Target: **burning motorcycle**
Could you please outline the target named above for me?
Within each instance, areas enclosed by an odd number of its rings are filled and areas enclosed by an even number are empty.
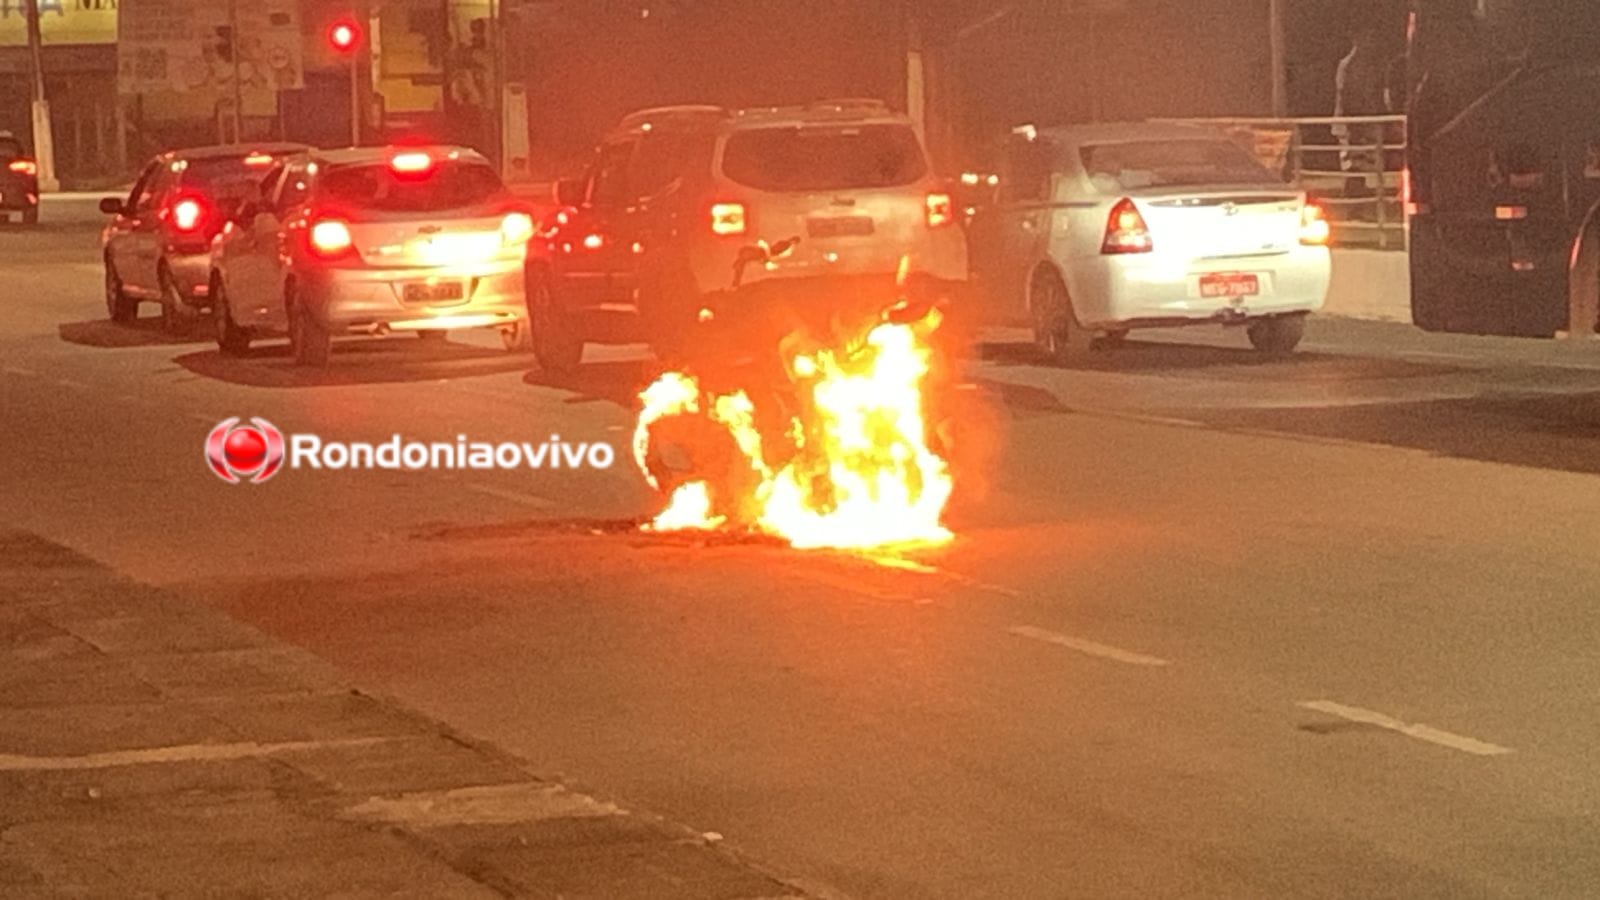
[[[953,483],[936,428],[938,386],[947,376],[946,357],[937,339],[947,311],[943,296],[908,275],[908,260],[888,291],[880,284],[830,285],[822,297],[815,283],[775,279],[744,283],[749,266],[773,266],[799,243],[794,239],[774,246],[759,244],[739,253],[730,289],[706,300],[692,345],[703,349],[685,370],[665,373],[640,395],[643,406],[634,437],[635,463],[668,503],[650,527],[660,530],[735,528],[775,535],[798,547],[865,548],[949,540],[941,520]]]

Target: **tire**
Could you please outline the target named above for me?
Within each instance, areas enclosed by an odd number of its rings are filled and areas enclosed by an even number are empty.
[[[1066,287],[1057,272],[1042,267],[1030,281],[1029,306],[1033,316],[1035,343],[1042,355],[1052,364],[1062,366],[1080,362],[1086,357],[1093,341],[1093,333],[1078,325]]]
[[[543,369],[553,374],[566,375],[576,372],[581,364],[585,343],[557,304],[550,277],[544,272],[535,272],[528,275],[527,295],[529,340],[534,354]]]
[[[39,210],[38,206],[33,206],[23,211],[21,219],[23,224],[29,226],[36,226],[39,222]]]
[[[105,263],[105,296],[108,315],[111,321],[120,324],[131,324],[137,319],[138,301],[127,294],[113,264],[108,258]]]
[[[219,351],[226,356],[236,357],[245,355],[249,349],[252,337],[249,331],[237,325],[232,316],[221,279],[213,279],[211,291],[213,317]]]
[[[188,314],[187,308],[169,271],[163,268],[158,275],[160,290],[161,324],[163,332],[176,336],[186,334],[191,326],[191,318]]]
[[[1259,319],[1248,326],[1247,332],[1250,342],[1257,350],[1268,354],[1279,355],[1292,353],[1304,339],[1307,317],[1303,313]]]
[[[305,367],[323,367],[328,364],[331,353],[331,333],[317,321],[306,306],[296,301],[292,287],[287,293],[286,304],[289,313],[291,346],[296,364]]]
[[[504,326],[499,329],[503,345],[508,353],[517,354],[526,354],[532,352],[533,346],[531,338],[530,318],[525,317],[510,325]]]

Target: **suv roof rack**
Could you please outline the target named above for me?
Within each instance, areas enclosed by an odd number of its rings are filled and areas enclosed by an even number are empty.
[[[726,118],[730,116],[729,111],[723,107],[712,105],[678,105],[645,109],[630,114],[624,118],[618,127],[623,130],[636,129],[656,121],[672,119],[685,119]]]

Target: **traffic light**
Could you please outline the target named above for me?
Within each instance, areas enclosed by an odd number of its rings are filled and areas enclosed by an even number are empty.
[[[362,33],[359,25],[352,20],[346,19],[337,22],[330,27],[328,34],[329,45],[338,53],[348,53],[356,49],[362,39]]]

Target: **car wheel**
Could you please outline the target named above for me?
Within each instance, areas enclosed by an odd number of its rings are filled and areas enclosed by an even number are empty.
[[[309,367],[321,367],[327,365],[331,354],[331,336],[328,330],[320,324],[306,306],[296,301],[292,289],[285,301],[289,314],[291,346],[296,364]]]
[[[23,211],[22,216],[22,224],[30,226],[37,225],[39,221],[39,209],[36,205]]]
[[[1250,342],[1260,352],[1272,354],[1285,354],[1293,352],[1302,341],[1305,333],[1307,316],[1303,314],[1297,314],[1260,319],[1250,324],[1247,331]]]
[[[230,356],[242,356],[248,351],[251,341],[251,335],[249,331],[237,325],[232,316],[222,281],[216,278],[212,285],[211,290],[213,317],[219,350],[222,354]]]
[[[138,302],[127,294],[113,264],[107,259],[105,266],[105,296],[108,315],[111,321],[120,324],[128,324],[136,321]]]
[[[1042,268],[1033,278],[1030,287],[1030,307],[1032,311],[1036,345],[1047,360],[1056,365],[1067,365],[1083,360],[1093,340],[1093,333],[1078,326],[1066,288],[1057,272]]]
[[[527,294],[529,338],[532,349],[542,368],[554,374],[570,374],[576,371],[581,363],[585,343],[573,328],[570,320],[558,306],[549,275],[541,272],[529,275]]]

